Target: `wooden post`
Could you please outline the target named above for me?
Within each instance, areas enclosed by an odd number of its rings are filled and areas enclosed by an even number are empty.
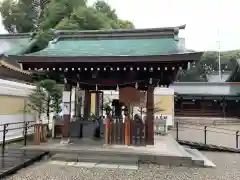
[[[106,124],[105,129],[106,127],[105,132],[105,144],[109,144],[109,140],[110,130],[109,132],[110,128],[110,119],[108,115],[107,114],[106,120]]]
[[[227,117],[226,116],[226,100],[224,98],[223,103],[223,108],[222,106],[223,114],[223,118]]]
[[[125,145],[130,145],[130,121],[128,117],[125,117],[125,123],[124,121],[125,127]]]
[[[154,87],[150,85],[149,84],[147,91],[147,102],[146,106],[147,112],[146,123],[145,123],[147,127],[146,130],[147,130],[146,135],[146,145],[154,145]]]
[[[124,124],[125,138],[125,145],[130,145],[130,122],[129,111],[129,107],[131,106],[126,107],[125,105],[124,111],[123,109],[125,117]]]
[[[41,129],[41,124],[35,124],[34,127],[34,143],[37,145],[39,145],[41,140],[41,134],[40,127]]]
[[[70,110],[71,106],[70,105],[71,101],[70,103],[71,97],[70,98],[71,94],[71,85],[66,83],[65,83],[64,87],[63,96],[63,122],[62,137],[62,141],[60,142],[64,143],[68,143],[70,142],[69,135],[70,122],[71,114],[71,108]]]

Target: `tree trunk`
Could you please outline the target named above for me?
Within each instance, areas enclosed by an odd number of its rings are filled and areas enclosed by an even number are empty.
[[[47,104],[47,113],[48,125],[49,127],[50,117],[50,104],[51,100],[49,95],[48,97]]]

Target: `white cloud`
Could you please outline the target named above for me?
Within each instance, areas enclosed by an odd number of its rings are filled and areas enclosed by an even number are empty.
[[[240,1],[234,0],[223,1],[207,0],[203,0],[199,1],[195,0],[147,0],[105,0],[117,10],[118,15],[122,18],[133,21],[137,28],[159,27],[170,26],[174,26],[186,24],[186,30],[181,31],[180,35],[185,37],[187,47],[192,49],[203,50],[216,49],[218,37],[217,33],[219,27],[220,30],[221,50],[234,49],[240,49],[240,24],[237,22],[240,17],[239,9],[240,5]],[[92,3],[94,0],[90,0]]]

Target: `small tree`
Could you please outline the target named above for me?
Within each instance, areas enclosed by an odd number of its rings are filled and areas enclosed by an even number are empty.
[[[48,123],[49,123],[50,117],[50,113],[54,112],[55,114],[59,114],[61,111],[61,107],[60,107],[62,95],[62,91],[61,89],[56,82],[56,81],[49,79],[48,79],[40,81],[37,85],[37,87],[43,88],[45,90],[46,94],[45,98],[44,98],[46,106],[46,114],[48,119]]]
[[[56,114],[60,113],[61,112],[61,108],[60,106],[61,102],[62,92],[61,88],[59,87],[55,81],[49,79],[43,80],[37,83],[36,87],[29,96],[28,99],[28,103],[26,108],[26,111],[34,112],[37,113],[37,116],[39,120],[41,117],[41,115],[46,114],[48,119],[48,125],[49,123],[50,117],[50,113],[53,112]]]
[[[60,87],[59,86],[55,86],[54,90],[52,91],[56,93],[52,93],[51,100],[52,98],[52,103],[51,107],[52,107],[54,113],[57,115],[62,111],[61,106],[60,107],[62,100],[62,91]]]
[[[35,112],[37,115],[39,121],[40,119],[42,114],[46,113],[45,112],[46,107],[45,98],[46,95],[43,89],[39,87],[36,87],[29,96],[28,99],[28,103],[26,109],[26,111]]]

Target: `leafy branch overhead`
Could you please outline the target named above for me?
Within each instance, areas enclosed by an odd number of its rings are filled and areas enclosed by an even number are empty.
[[[11,33],[15,32],[22,33],[35,32],[35,37],[37,40],[34,46],[33,50],[37,51],[45,47],[48,43],[53,37],[52,29],[69,30],[88,30],[111,29],[119,29],[134,28],[133,23],[129,21],[120,19],[117,15],[116,11],[112,8],[106,2],[102,1],[98,1],[91,6],[87,5],[87,0],[42,0],[38,1],[34,0],[3,0],[0,7],[0,11],[3,19],[3,23],[6,30]]]

